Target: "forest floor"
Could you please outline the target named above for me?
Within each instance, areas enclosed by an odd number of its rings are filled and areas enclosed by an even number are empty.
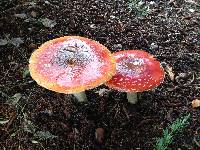
[[[156,148],[156,139],[163,136],[163,131],[178,118],[190,114],[188,125],[175,135],[168,149],[177,150],[196,150],[200,148],[200,111],[199,107],[192,107],[191,102],[196,99],[200,99],[200,5],[197,0],[164,0],[146,1],[110,0],[56,0],[35,0],[31,1],[25,0],[1,0],[0,5],[0,122],[0,149],[5,150],[24,150],[31,149],[36,150],[40,149],[59,150],[84,150],[88,149],[95,150],[131,150],[138,149],[147,150]],[[43,43],[51,39],[67,35],[77,35],[87,37],[97,41],[106,46],[112,53],[122,50],[126,50],[142,49],[152,54],[160,61],[164,68],[166,74],[164,82],[154,90],[144,92],[140,93],[139,102],[134,105],[129,104],[126,98],[126,94],[110,89],[103,85],[94,89],[86,91],[89,103],[78,103],[72,95],[66,95],[50,91],[41,87],[32,79],[28,73],[28,61],[32,52]]]

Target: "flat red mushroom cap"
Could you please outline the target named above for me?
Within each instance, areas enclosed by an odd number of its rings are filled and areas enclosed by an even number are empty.
[[[111,88],[121,91],[128,92],[140,92],[144,91],[149,90],[157,86],[163,81],[164,77],[164,71],[160,64],[160,62],[156,60],[153,56],[146,52],[141,50],[126,50],[124,51],[120,51],[115,53],[114,56],[116,60],[117,66],[116,65],[117,70],[116,74],[112,77],[112,79],[107,82],[106,85]]]
[[[115,59],[106,47],[97,42],[83,37],[77,36],[64,36],[66,37],[57,38],[49,41],[40,46],[37,50],[33,52],[29,61],[29,67],[30,73],[33,79],[40,85],[46,88],[57,92],[69,94],[72,93],[77,93],[97,86],[104,83],[110,79],[114,75],[116,70]]]

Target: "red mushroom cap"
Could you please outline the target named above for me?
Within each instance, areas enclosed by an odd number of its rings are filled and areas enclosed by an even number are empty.
[[[116,70],[115,59],[106,47],[97,42],[83,37],[75,36],[64,36],[66,37],[57,38],[49,41],[40,46],[37,50],[33,52],[29,61],[29,65],[30,73],[33,79],[40,85],[46,88],[57,92],[69,94],[72,93],[77,93],[97,86],[104,83],[110,79],[114,75]]]
[[[144,91],[149,90],[157,86],[163,81],[164,77],[164,71],[160,64],[160,62],[156,60],[153,56],[146,52],[141,50],[126,50],[124,51],[120,51],[115,53],[114,56],[116,60],[117,66],[116,65],[117,70],[116,74],[112,77],[112,79],[107,82],[106,85],[111,88],[121,91],[128,92],[140,92]]]

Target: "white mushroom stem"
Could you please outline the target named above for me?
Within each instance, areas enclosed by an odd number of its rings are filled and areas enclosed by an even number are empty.
[[[127,92],[127,96],[128,102],[130,102],[132,104],[136,104],[138,100],[137,97],[137,92]]]
[[[77,93],[73,93],[73,94],[79,102],[87,102],[87,98],[85,92],[86,91],[84,91]]]

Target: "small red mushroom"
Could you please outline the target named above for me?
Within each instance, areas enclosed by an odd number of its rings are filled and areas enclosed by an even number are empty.
[[[160,64],[160,62],[156,60],[153,56],[146,52],[141,50],[123,50],[125,51],[120,51],[113,54],[116,60],[117,65],[116,66],[117,71],[115,75],[105,84],[109,87],[123,92],[127,92],[127,98],[130,103],[135,104],[137,101],[137,92],[139,92],[146,91],[158,86],[163,81],[164,77],[164,71]]]
[[[33,79],[41,86],[53,91],[60,92],[58,93],[72,94],[80,101],[87,101],[87,99],[84,91],[95,87],[108,81],[115,74],[116,68],[115,59],[107,48],[99,43],[93,40],[86,38],[78,36],[65,36],[63,37],[57,38],[49,41],[43,44],[35,51],[32,54],[29,61],[29,67],[30,73]]]

